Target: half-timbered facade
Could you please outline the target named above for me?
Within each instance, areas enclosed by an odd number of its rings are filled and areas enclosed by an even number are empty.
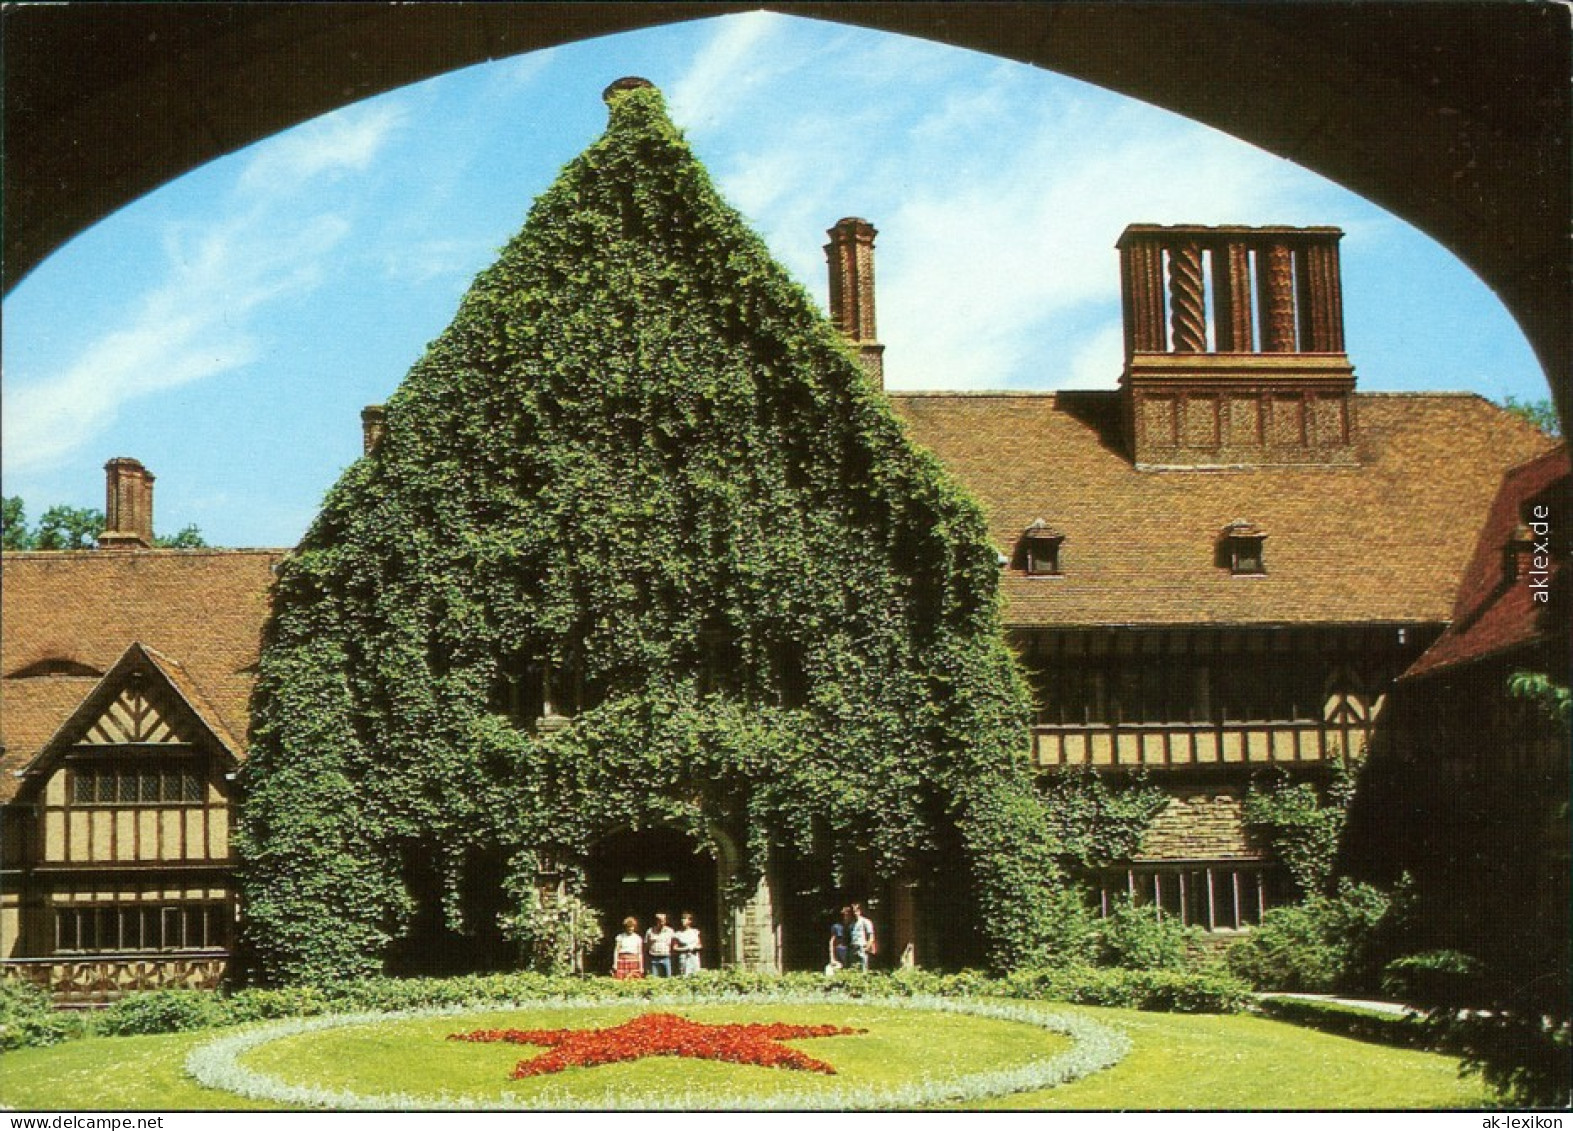
[[[248,698],[264,619],[275,551],[151,550],[151,476],[134,461],[116,460],[108,466],[109,528],[97,551],[6,554],[4,565],[4,647],[0,651],[0,801],[0,956],[9,974],[49,985],[66,1001],[92,1001],[155,985],[215,987],[226,972],[237,925],[232,828],[235,768],[244,756]]]
[[[1336,230],[1134,226],[1120,241],[1127,356],[1119,390],[1047,393],[891,393],[913,441],[933,451],[983,504],[1000,557],[1007,627],[1035,693],[1030,759],[1041,773],[1142,774],[1171,798],[1130,859],[1101,861],[1088,878],[1105,908],[1123,895],[1217,932],[1248,928],[1292,890],[1241,814],[1251,783],[1274,772],[1315,780],[1374,746],[1393,685],[1454,618],[1455,595],[1504,470],[1544,453],[1550,441],[1527,424],[1472,394],[1359,394],[1344,347]],[[6,554],[0,673],[0,963],[81,998],[156,982],[210,986],[222,975],[238,920],[230,839],[236,761],[245,757],[248,705],[277,551],[160,551],[151,546],[151,476],[132,460],[109,464],[109,529],[96,552]],[[885,371],[873,309],[873,226],[847,219],[831,230],[832,315],[877,383]],[[822,924],[783,924],[789,900],[763,897],[735,907],[716,897],[744,934],[733,957],[779,965],[781,931],[819,932]],[[894,882],[875,914],[924,954],[921,916]],[[556,726],[563,703],[542,694],[536,707]],[[375,405],[362,417],[368,449],[378,441]]]

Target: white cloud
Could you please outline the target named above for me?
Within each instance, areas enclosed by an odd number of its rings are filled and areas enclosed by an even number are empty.
[[[688,71],[671,86],[668,100],[672,118],[685,128],[698,129],[736,111],[741,98],[791,66],[765,50],[768,40],[783,29],[788,17],[757,10],[716,21],[716,33],[698,53]]]
[[[488,74],[502,88],[529,86],[555,61],[557,48],[546,48],[500,60],[491,65]]]
[[[437,278],[456,276],[466,280],[485,264],[488,253],[495,254],[495,248],[491,241],[443,238],[396,245],[387,249],[382,261],[385,276],[400,283],[417,286]]]
[[[990,154],[986,170],[963,154],[902,201],[883,225],[888,252],[881,257],[880,323],[887,348],[887,374],[893,387],[979,388],[1024,383],[1030,365],[1032,382],[1062,385],[1078,375],[1062,361],[1069,344],[1045,339],[1045,323],[1082,305],[1118,303],[1116,239],[1128,223],[1295,223],[1284,164],[1190,123],[1154,118],[1151,111],[1064,106],[1040,109],[1034,120],[1022,123],[1018,101],[1013,143],[1002,153]]]
[[[343,109],[259,143],[237,182],[242,192],[277,194],[297,188],[326,174],[365,169],[401,122],[404,113],[392,102],[375,100]]]
[[[228,205],[208,220],[168,224],[163,236],[164,272],[152,274],[147,291],[126,297],[127,315],[117,324],[87,335],[75,358],[52,373],[7,373],[3,435],[7,472],[26,472],[58,465],[114,424],[122,407],[135,399],[234,371],[257,360],[266,348],[252,327],[253,316],[265,305],[309,292],[324,277],[326,260],[348,233],[349,221],[334,212],[301,210],[297,191],[324,179],[369,167],[402,120],[402,110],[390,104],[374,102],[353,106],[258,144],[240,167]]]
[[[166,244],[171,266],[166,280],[143,296],[125,322],[89,339],[71,363],[52,375],[7,374],[3,437],[7,472],[30,472],[66,459],[112,425],[123,405],[134,399],[232,371],[256,360],[262,347],[248,325],[251,314],[266,303],[310,290],[320,278],[319,259],[343,239],[348,226],[339,216],[323,215],[291,227],[253,212],[220,224],[172,232]]]
[[[1128,223],[1326,223],[1325,201],[1304,215],[1305,177],[1293,166],[1184,119],[1092,88],[996,61],[979,68],[966,55],[921,41],[844,32],[804,54],[797,24],[760,14],[722,19],[673,95],[679,124],[703,118],[701,154],[710,161],[723,194],[761,230],[777,257],[823,298],[822,232],[841,215],[863,215],[880,229],[878,268],[880,334],[887,346],[886,375],[892,388],[962,388],[1106,384],[1107,334],[1096,354],[1082,336],[1053,338],[1057,326],[1099,324],[1118,319],[1117,237]],[[771,100],[749,98],[750,76],[790,74],[789,95]]]

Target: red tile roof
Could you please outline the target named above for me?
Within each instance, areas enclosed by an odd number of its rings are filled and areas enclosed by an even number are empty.
[[[1017,539],[1038,518],[1066,536],[1060,552],[1061,575],[1028,577],[1021,569],[1005,570],[1006,621],[1010,626],[1102,625],[1441,623],[1449,619],[1459,580],[1504,469],[1546,450],[1552,442],[1525,422],[1473,394],[1364,394],[1356,397],[1361,463],[1351,467],[1268,467],[1226,470],[1136,470],[1123,451],[1118,392],[1070,392],[1057,394],[892,394],[892,401],[916,441],[932,450],[983,502],[997,549],[1013,560]],[[1239,519],[1265,530],[1265,576],[1235,576],[1217,558],[1219,531]]]
[[[99,683],[99,676],[69,675],[13,676],[45,660],[67,659],[99,673],[108,672],[136,642],[176,662],[164,669],[183,694],[227,742],[247,734],[249,701],[274,567],[284,550],[8,552],[0,565],[0,743],[0,801],[11,797],[17,785],[13,771],[32,759]]]
[[[1405,679],[1431,673],[1457,664],[1479,660],[1543,639],[1548,632],[1548,604],[1535,601],[1537,591],[1550,596],[1550,581],[1566,554],[1551,553],[1553,569],[1547,571],[1547,588],[1538,590],[1527,570],[1516,577],[1509,577],[1506,552],[1530,504],[1541,502],[1550,507],[1550,538],[1556,546],[1565,546],[1568,531],[1557,528],[1573,517],[1573,480],[1566,444],[1507,471],[1474,548],[1474,554],[1460,584],[1450,626],[1405,674]]]

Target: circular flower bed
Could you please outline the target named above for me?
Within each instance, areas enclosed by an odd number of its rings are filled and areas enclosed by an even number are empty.
[[[504,1092],[419,1094],[397,1091],[359,1091],[347,1087],[296,1082],[245,1063],[272,1043],[303,1034],[391,1025],[421,1019],[453,1019],[478,1013],[475,1009],[346,1015],[296,1019],[233,1033],[198,1046],[187,1058],[186,1071],[204,1086],[253,1099],[306,1108],[406,1110],[615,1109],[756,1109],[832,1110],[917,1107],[931,1104],[958,1103],[1054,1087],[1116,1064],[1131,1047],[1124,1034],[1086,1019],[1008,1003],[914,997],[829,1000],[849,1010],[909,1012],[971,1017],[1023,1025],[1069,1037],[1073,1045],[1005,1066],[944,1076],[919,1074],[904,1083],[873,1086],[850,1077],[828,1086],[821,1075],[815,1088],[787,1085],[785,1089],[751,1092],[746,1082],[723,1093],[687,1091],[624,1094],[590,1077],[522,1095]],[[792,1029],[822,1030],[798,1036],[837,1036],[852,1040],[847,1026],[802,1026],[774,1023],[694,1027],[783,1034]],[[517,1009],[532,1012],[591,1012],[599,1007],[628,1005],[614,1000],[518,1003]],[[760,995],[744,1002],[749,1008],[824,1007],[826,996]],[[519,1035],[541,1037],[544,1048],[564,1033],[609,1033],[634,1023],[611,1027],[524,1031]],[[738,998],[643,1002],[650,1007],[740,1006]],[[579,1063],[610,1063],[590,1056]],[[722,1056],[733,1063],[761,1063]],[[716,1047],[733,1048],[724,1039]]]

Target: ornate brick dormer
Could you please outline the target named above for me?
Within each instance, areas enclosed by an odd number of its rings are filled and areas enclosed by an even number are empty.
[[[874,246],[877,230],[866,220],[849,216],[839,221],[827,233],[831,240],[825,247],[829,271],[829,311],[832,322],[852,346],[869,377],[878,387],[883,387],[882,359],[884,346],[878,342],[875,319]]]
[[[1124,393],[1128,445],[1137,466],[1157,468],[1327,464],[1355,463],[1354,371],[1344,348],[1338,243],[1343,233],[1335,228],[1162,226],[1141,224],[1128,227],[1119,240],[1125,337]]]

